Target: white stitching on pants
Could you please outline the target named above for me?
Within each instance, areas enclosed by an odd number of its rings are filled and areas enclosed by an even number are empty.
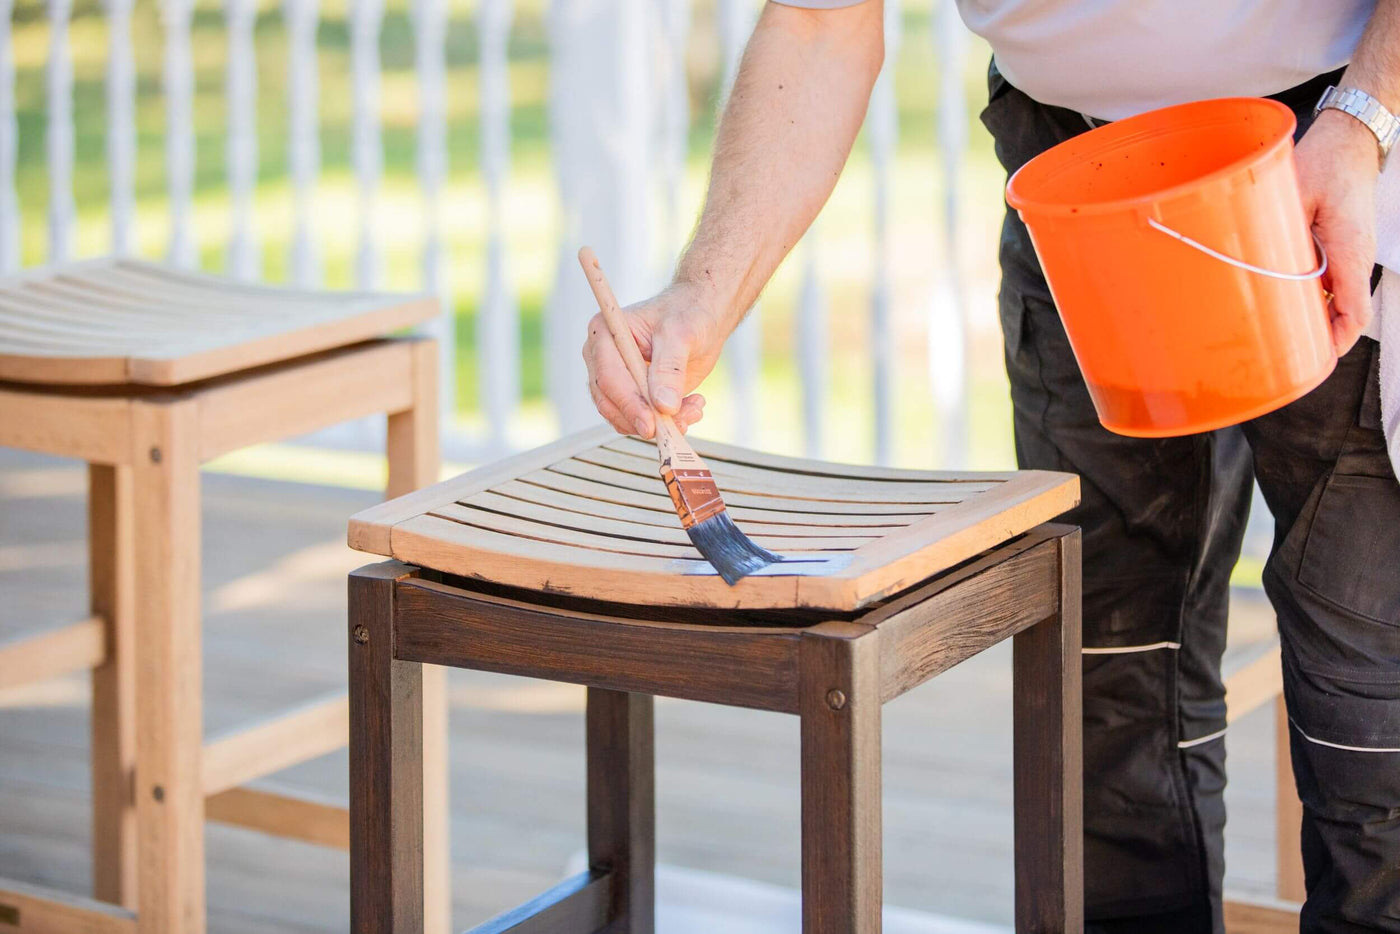
[[[1223,728],[1215,732],[1194,739],[1178,741],[1177,746],[1178,749],[1186,749],[1209,742],[1224,736],[1229,728]]]
[[[1289,720],[1292,727],[1306,740],[1311,743],[1322,746],[1347,751],[1370,753],[1400,753],[1400,747],[1389,748],[1385,747],[1366,747],[1340,744],[1318,739],[1308,735],[1291,716]]]
[[[1126,654],[1158,650],[1163,649],[1178,650],[1182,647],[1179,642],[1163,641],[1144,645],[1134,646],[1086,647],[1080,649],[1083,655]]]

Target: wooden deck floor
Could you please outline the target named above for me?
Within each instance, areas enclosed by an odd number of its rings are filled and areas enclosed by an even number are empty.
[[[375,497],[351,491],[208,474],[204,483],[205,730],[223,730],[343,686],[344,573],[367,560],[342,546],[345,517]],[[888,706],[885,715],[885,891],[888,904],[999,924],[1010,921],[1011,901],[1010,647],[1002,647],[970,661]],[[450,677],[455,925],[461,930],[557,881],[583,842],[582,689],[464,671]],[[786,716],[663,700],[657,706],[659,855],[666,864],[795,888],[798,882],[797,724]],[[87,680],[75,677],[0,694],[0,875],[86,892],[88,880]],[[0,639],[85,616],[84,469],[78,464],[0,450]],[[207,833],[211,932],[342,932],[347,928],[346,854],[212,824]],[[1270,715],[1263,710],[1245,719],[1230,732],[1230,886],[1237,892],[1268,894],[1273,881]],[[346,762],[343,750],[275,776],[278,785],[346,796]],[[1272,621],[1256,602],[1244,602],[1237,638],[1256,638]]]

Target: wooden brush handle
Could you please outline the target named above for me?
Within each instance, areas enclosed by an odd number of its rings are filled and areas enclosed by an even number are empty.
[[[593,250],[587,246],[580,248],[578,257],[615,344],[642,397],[650,404],[649,384],[646,364],[630,328]],[[652,406],[656,422],[656,439],[662,459],[682,457],[697,458],[672,416],[659,412]]]

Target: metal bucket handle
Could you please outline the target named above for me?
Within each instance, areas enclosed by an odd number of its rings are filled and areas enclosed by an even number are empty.
[[[1267,277],[1292,281],[1305,281],[1319,278],[1328,270],[1328,258],[1324,247],[1315,232],[1311,232],[1319,257],[1318,269],[1300,274],[1279,272],[1250,264],[1215,250],[1165,225],[1150,216],[1145,219],[1149,226],[1213,258],[1240,269]]]

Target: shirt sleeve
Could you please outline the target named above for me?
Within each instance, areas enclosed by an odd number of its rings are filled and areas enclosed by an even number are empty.
[[[770,0],[783,5],[813,9],[834,9],[854,6],[866,1],[864,0]]]

